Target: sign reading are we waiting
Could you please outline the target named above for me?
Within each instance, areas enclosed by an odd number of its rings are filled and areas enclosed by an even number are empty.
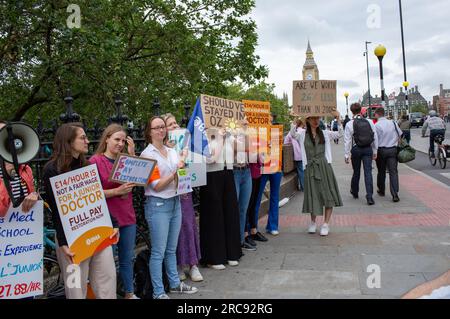
[[[315,81],[308,80],[304,81],[293,81],[293,106],[292,110],[294,115],[303,117],[316,116],[320,117],[334,115],[337,109],[336,90],[336,86],[337,82],[334,80],[325,80]]]
[[[7,213],[4,217],[0,217],[0,299],[17,299],[36,296],[43,294],[43,255],[44,251],[43,244],[43,201],[37,201],[29,212],[22,212],[22,205],[16,208],[10,207]]]
[[[149,179],[157,163],[156,160],[132,156],[125,154],[119,154],[115,162],[111,173],[109,177],[109,181],[116,182],[122,184],[129,183],[133,183],[139,186],[147,187]]]

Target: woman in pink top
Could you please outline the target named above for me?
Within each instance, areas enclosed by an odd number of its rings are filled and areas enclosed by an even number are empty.
[[[125,299],[139,299],[134,295],[133,276],[133,262],[136,233],[136,218],[133,206],[132,190],[135,185],[132,183],[120,184],[108,181],[109,177],[118,154],[123,152],[126,143],[128,143],[128,154],[135,156],[135,146],[132,138],[127,135],[123,127],[117,124],[111,124],[104,131],[95,155],[90,159],[90,163],[97,164],[109,211],[112,217],[119,226],[120,239],[117,245],[118,250],[120,275],[125,289]]]

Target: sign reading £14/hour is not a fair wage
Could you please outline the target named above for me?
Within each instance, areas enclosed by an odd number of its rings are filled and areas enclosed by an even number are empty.
[[[96,164],[90,165],[70,172],[53,177],[50,180],[64,231],[69,247],[74,254],[74,261],[77,265],[84,260],[92,256],[98,252],[114,243],[114,239],[109,238],[113,232],[112,224]]]

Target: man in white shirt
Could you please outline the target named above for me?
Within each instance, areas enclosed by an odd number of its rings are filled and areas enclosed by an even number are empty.
[[[396,122],[388,120],[384,117],[385,113],[384,108],[378,108],[375,112],[375,116],[378,120],[375,126],[378,137],[378,156],[376,161],[378,170],[377,181],[378,190],[377,191],[380,196],[385,196],[386,167],[389,172],[390,188],[391,193],[394,202],[399,202],[400,200],[398,196],[399,190],[398,165],[397,152],[398,140],[403,133]]]
[[[353,119],[348,122],[345,128],[344,142],[345,146],[345,161],[348,165],[351,159],[353,170],[353,175],[351,183],[351,193],[355,199],[358,198],[361,165],[361,161],[363,163],[366,192],[366,197],[368,205],[374,205],[373,194],[372,160],[377,160],[378,140],[375,127],[372,121],[370,121],[362,117],[361,112],[361,106],[358,102],[351,105],[351,110],[353,114]]]

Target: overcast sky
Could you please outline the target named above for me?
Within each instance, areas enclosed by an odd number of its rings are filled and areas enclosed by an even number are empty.
[[[370,82],[372,95],[381,95],[378,61],[373,52],[377,44],[383,44],[388,50],[383,62],[386,95],[399,90],[403,82],[403,72],[399,8],[397,0],[370,1],[362,0],[256,0],[256,6],[252,15],[258,26],[259,45],[257,51],[262,63],[269,68],[269,82],[276,84],[276,93],[281,96],[286,91],[292,104],[292,80],[302,80],[302,69],[306,56],[307,41],[309,36],[315,60],[318,65],[321,79],[338,80],[338,106],[341,111],[345,111],[345,99],[343,95],[346,90],[350,93],[349,104],[358,100],[367,89],[366,59],[363,55],[365,48],[365,41],[371,41],[369,49]],[[402,0],[406,54],[407,76],[411,87],[418,85],[421,93],[429,102],[439,91],[439,84],[443,83],[445,87],[450,88],[450,0],[425,1],[421,0]]]

